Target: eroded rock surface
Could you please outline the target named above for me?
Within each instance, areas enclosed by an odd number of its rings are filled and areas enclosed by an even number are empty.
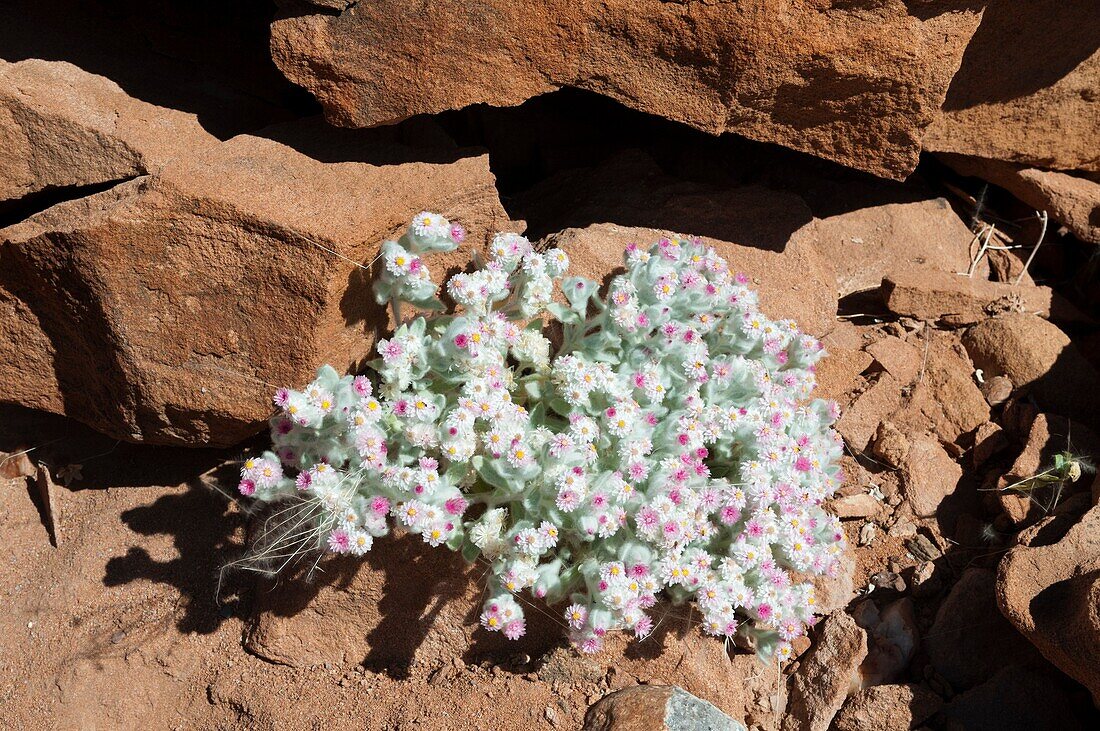
[[[898,0],[870,3],[671,3],[658,0],[558,0],[533,6],[507,1],[435,0],[417,6],[398,0],[359,2],[335,13],[284,0],[284,14],[272,24],[272,55],[287,77],[316,95],[331,122],[343,126],[374,126],[409,117],[482,103],[506,107],[563,87],[576,87],[607,95],[633,108],[664,116],[716,134],[731,131],[758,140],[774,142],[888,177],[904,178],[915,168],[924,130],[935,118],[980,17],[980,3],[956,1],[916,5]]]

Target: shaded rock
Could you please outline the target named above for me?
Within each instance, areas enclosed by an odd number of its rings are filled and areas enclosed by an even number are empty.
[[[606,696],[590,707],[585,716],[584,731],[745,731],[745,725],[731,718],[713,705],[694,696],[676,686],[641,685],[622,689]]]
[[[853,613],[856,622],[867,631],[868,653],[859,670],[863,687],[873,686],[894,682],[902,676],[908,668],[919,642],[919,634],[911,601],[905,597],[891,603],[880,611],[873,601],[867,600],[861,603]]]
[[[1038,211],[1047,211],[1052,221],[1063,225],[1078,238],[1087,242],[1100,244],[1100,181],[1061,172],[1022,167],[996,160],[943,155],[944,161],[962,175],[980,178],[1008,191],[1022,202]],[[1097,55],[1097,78],[1100,79],[1100,54]]]
[[[1100,382],[1100,372],[1079,351],[1061,329],[1042,318],[1022,313],[1013,313],[985,320],[966,331],[963,337],[963,343],[975,366],[981,369],[986,377],[1007,376],[1017,389],[1028,391],[1041,407],[1073,418],[1095,423],[1096,411],[1100,406],[1100,392],[1094,385]]]
[[[834,720],[833,731],[907,731],[918,727],[940,710],[943,704],[941,698],[923,686],[915,684],[881,685],[868,688],[852,696],[845,704]]]
[[[1048,660],[1089,689],[1096,704],[1100,707],[1100,507],[1094,507],[1059,540],[1051,545],[1018,546],[1009,551],[999,565],[996,585],[998,606],[1009,620]]]
[[[992,570],[973,567],[965,570],[940,606],[933,623],[925,635],[924,646],[932,666],[956,691],[971,687],[985,680],[1006,665],[1036,659],[1037,653],[1000,613],[997,608],[996,576]]]
[[[839,612],[824,619],[818,631],[814,645],[800,661],[800,668],[791,678],[788,711],[781,724],[783,731],[826,731],[857,679],[858,669],[867,654],[867,634],[849,615]]]
[[[836,428],[853,450],[861,453],[866,450],[880,423],[900,406],[902,401],[901,390],[902,384],[886,372],[867,390],[858,396],[849,407],[845,409],[837,423]]]
[[[963,471],[960,465],[952,459],[935,438],[924,436],[914,437],[902,465],[902,484],[905,495],[915,515],[922,517],[934,516],[942,501],[955,492],[963,476]]]
[[[990,315],[1005,312],[1025,312],[1055,319],[1076,320],[1083,317],[1077,309],[1047,287],[1025,287],[968,277],[923,267],[914,267],[888,276],[882,281],[886,307],[895,314],[957,326],[977,323]]]
[[[1074,715],[1070,698],[1050,674],[1036,668],[1015,664],[1002,668],[993,668],[987,681],[959,696],[943,708],[939,717],[947,731],[1031,731],[1035,729],[1056,729],[1070,731],[1085,728]]]
[[[921,351],[911,344],[897,337],[888,336],[869,345],[864,349],[880,365],[900,382],[904,384],[910,383],[919,375],[923,360]]]
[[[935,117],[980,16],[976,3],[939,2],[935,13],[912,13],[898,0],[862,7],[751,8],[733,4],[555,0],[532,9],[507,2],[433,1],[416,9],[398,0],[359,3],[338,14],[304,12],[292,1],[271,26],[271,50],[276,63],[291,80],[314,93],[335,125],[363,127],[480,103],[506,107],[568,85],[607,95],[632,108],[663,115],[713,133],[731,131],[753,139],[778,143],[888,177],[903,178],[916,166],[922,132]]]
[[[70,63],[32,59],[12,64],[0,61],[0,201],[10,201],[51,189],[99,185],[128,179],[153,172],[176,157],[199,153],[219,142],[201,127],[195,115],[149,104],[132,98],[110,79],[88,73]]]
[[[993,422],[987,422],[978,428],[975,434],[975,442],[972,453],[972,463],[975,468],[979,468],[991,458],[1008,447],[1008,439],[1003,430],[999,425]]]
[[[230,445],[258,431],[271,412],[270,395],[278,385],[304,383],[322,362],[344,370],[370,353],[375,329],[386,325],[386,311],[374,305],[367,275],[352,262],[371,262],[382,243],[419,211],[431,207],[466,225],[474,245],[508,222],[496,194],[487,156],[453,150],[418,151],[397,144],[359,144],[360,162],[323,163],[275,140],[243,135],[94,195],[61,203],[0,232],[0,379],[5,385],[0,400],[71,416],[117,438],[145,442]],[[418,162],[424,156],[441,162]]]
[[[865,208],[825,218],[819,224],[820,247],[836,268],[838,292],[841,297],[856,292],[879,288],[883,278],[915,265],[928,266],[944,272],[952,273],[969,271],[973,234],[944,198],[916,202],[889,204]],[[988,262],[983,259],[974,275],[984,279],[988,278]]]
[[[991,406],[997,406],[1007,401],[1014,391],[1014,386],[1011,380],[1006,376],[1001,375],[990,378],[986,377],[980,387],[981,391],[987,402]]]
[[[1100,170],[1100,154],[1095,141],[1100,138],[1100,95],[1095,94],[1100,76],[1100,52],[1095,41],[1100,34],[1100,22],[1094,8],[1083,5],[1070,6],[1057,0],[1025,0],[1008,4],[991,4],[986,8],[980,27],[971,39],[944,102],[942,115],[930,126],[923,140],[926,149],[1011,161],[1046,168]]]

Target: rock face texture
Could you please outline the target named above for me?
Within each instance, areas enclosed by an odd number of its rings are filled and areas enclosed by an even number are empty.
[[[172,159],[202,152],[219,141],[198,124],[194,115],[159,107],[132,98],[109,79],[88,73],[68,63],[32,59],[13,64],[0,61],[0,202],[11,201],[49,189],[88,186],[117,182],[156,171]]]
[[[944,198],[935,198],[911,203],[897,203],[865,208],[823,219],[818,226],[820,248],[836,269],[838,293],[841,297],[856,292],[879,288],[884,277],[903,272],[912,265],[928,266],[947,273],[966,272],[971,262],[970,244],[974,236]],[[984,257],[975,270],[975,276],[984,279],[988,278],[988,262]]]
[[[1010,161],[1032,166],[1064,170],[1076,169],[1100,171],[1100,93],[1100,52],[1095,41],[1100,34],[1100,19],[1093,6],[1065,4],[1056,0],[1022,0],[1010,3],[989,3],[979,28],[971,40],[945,100],[942,113],[923,138],[926,149]]]
[[[563,87],[577,87],[612,97],[630,107],[664,116],[716,134],[728,131],[805,151],[887,177],[904,178],[915,168],[924,130],[935,118],[980,17],[980,3],[955,1],[934,3],[884,2],[715,3],[620,0],[557,0],[532,6],[505,0],[433,0],[419,4],[389,0],[320,7],[295,0],[283,0],[284,14],[272,24],[271,54],[288,78],[315,94],[334,125],[363,127],[480,103],[506,107]]]
[[[1100,507],[1094,507],[1057,542],[1051,545],[1020,546],[1010,550],[1000,565],[997,577],[997,602],[1000,609],[1016,628],[1036,646],[1048,660],[1089,689],[1096,704],[1100,707]]]
[[[907,684],[903,685],[879,685],[868,688],[853,696],[836,716],[833,728],[837,731],[906,731],[919,727],[942,707],[942,700],[921,685]]]
[[[369,353],[373,329],[386,321],[370,296],[368,278],[355,262],[371,262],[381,242],[422,209],[433,206],[468,227],[474,240],[507,226],[485,155],[454,150],[416,151],[391,144],[384,149],[358,148],[359,161],[324,163],[274,139],[242,135],[224,143],[189,148],[188,155],[154,168],[150,161],[164,161],[159,142],[143,148],[136,135],[112,137],[99,128],[72,126],[69,116],[41,114],[34,123],[59,139],[76,129],[75,147],[41,148],[43,170],[68,171],[75,153],[109,161],[86,177],[63,180],[53,173],[26,186],[84,185],[92,179],[146,173],[101,192],[60,203],[0,232],[0,376],[2,401],[69,415],[117,438],[144,442],[231,445],[256,432],[270,413],[269,395],[279,384],[303,382],[325,361],[344,369]],[[111,90],[103,81],[64,66],[35,88],[40,107],[56,103],[74,83]],[[114,120],[116,131],[139,105],[114,92],[88,98],[104,106],[79,112],[87,119]],[[155,119],[142,134],[187,137],[169,128],[155,134]],[[24,96],[18,109],[34,109]],[[292,135],[293,127],[270,135]]]

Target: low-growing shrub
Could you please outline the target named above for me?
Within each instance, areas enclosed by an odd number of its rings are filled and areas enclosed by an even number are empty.
[[[762,654],[790,654],[790,644],[814,619],[814,587],[791,576],[836,572],[845,540],[838,521],[821,508],[838,483],[839,438],[830,427],[837,415],[833,404],[809,400],[822,347],[790,321],[773,321],[759,312],[757,296],[714,250],[696,239],[665,237],[651,246],[628,245],[624,255],[625,273],[611,277],[603,299],[594,280],[565,276],[570,258],[560,249],[538,252],[519,234],[498,234],[475,270],[451,276],[446,288],[455,310],[400,323],[402,303],[420,310],[444,310],[422,256],[458,246],[465,233],[437,214],[421,213],[399,241],[385,242],[375,293],[380,303],[393,303],[398,328],[379,342],[371,376],[342,376],[326,365],[303,391],[280,389],[274,397],[280,412],[272,420],[273,450],[244,464],[240,491],[258,501],[287,504],[269,521],[256,552],[275,566],[313,549],[360,556],[395,526],[491,566],[481,625],[515,639],[525,633],[521,591],[563,609],[573,642],[583,651],[596,651],[605,632],[626,628],[643,637],[654,627],[650,610],[662,592],[672,602],[695,600],[706,632],[725,637],[746,633]]]

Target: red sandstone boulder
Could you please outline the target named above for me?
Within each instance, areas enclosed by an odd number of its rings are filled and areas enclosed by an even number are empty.
[[[285,13],[271,25],[271,55],[288,78],[312,92],[325,108],[327,118],[339,126],[375,126],[414,116],[482,103],[508,107],[563,87],[575,87],[606,95],[634,108],[668,117],[716,134],[731,131],[754,139],[782,144],[887,177],[905,178],[916,165],[924,129],[937,117],[948,87],[981,14],[977,3],[939,0],[933,12],[917,12],[900,0],[855,5],[807,4],[670,3],[659,0],[560,0],[532,5],[508,1],[434,0],[418,5],[399,0],[374,0],[325,11],[284,0]]]

